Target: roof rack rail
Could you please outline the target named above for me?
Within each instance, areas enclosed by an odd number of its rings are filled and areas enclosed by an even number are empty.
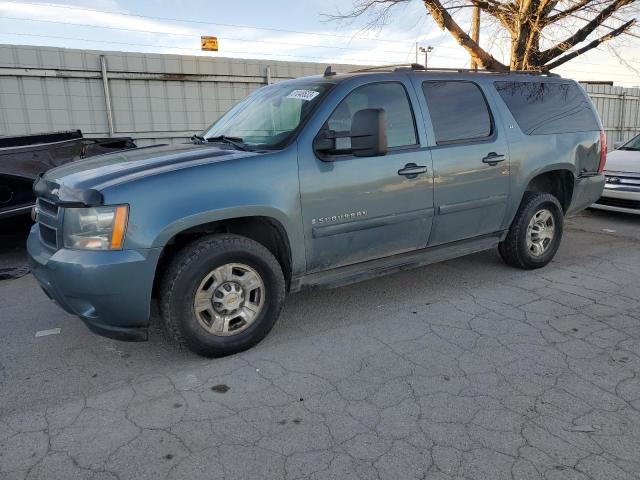
[[[347,73],[360,73],[380,71],[386,71],[390,72],[395,71],[405,71],[409,70],[414,71],[437,72],[454,72],[463,73],[486,74],[513,74],[536,75],[552,77],[560,77],[560,75],[546,71],[521,70],[497,71],[482,69],[474,69],[450,67],[448,68],[426,68],[422,65],[415,63],[409,64],[394,64],[371,67],[355,70]]]
[[[451,71],[463,73],[495,74],[515,74],[538,75],[554,77],[560,77],[560,75],[546,71],[522,70],[494,71],[495,70],[478,69],[458,68],[452,67],[454,68],[428,68],[427,71]]]
[[[425,66],[415,63],[404,63],[400,64],[392,64],[370,67],[365,68],[352,71],[347,73],[359,73],[379,71],[386,71],[411,70],[425,70]]]

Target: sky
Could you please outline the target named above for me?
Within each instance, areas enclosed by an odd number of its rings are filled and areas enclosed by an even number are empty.
[[[469,57],[463,49],[427,15],[421,1],[414,0],[395,8],[386,24],[373,29],[366,29],[369,18],[360,18],[353,21],[331,20],[328,15],[350,12],[354,0],[272,0],[267,2],[254,0],[217,1],[211,0],[154,1],[150,0],[102,0],[38,1],[0,0],[0,44],[40,45],[97,50],[109,50],[303,61],[327,64],[338,63],[375,65],[415,61],[416,44],[433,47],[428,60],[430,67],[469,67]],[[554,71],[566,77],[582,80],[614,81],[616,85],[627,87],[640,86],[640,27],[636,27],[637,37],[620,38],[570,62]],[[508,48],[497,39],[494,29],[485,21],[481,33],[481,44],[500,60],[508,62]],[[201,52],[200,35],[218,36],[220,52]],[[462,28],[468,31],[471,22],[463,16],[459,20]],[[424,63],[424,53],[419,53],[419,63]]]

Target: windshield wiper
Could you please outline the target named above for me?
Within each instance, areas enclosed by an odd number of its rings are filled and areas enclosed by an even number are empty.
[[[239,137],[234,137],[221,135],[218,136],[206,138],[206,141],[211,142],[223,142],[231,145],[240,150],[247,151],[251,150],[243,143],[243,139]]]
[[[199,135],[195,134],[189,139],[191,140],[195,143],[205,143],[206,141],[206,139]]]

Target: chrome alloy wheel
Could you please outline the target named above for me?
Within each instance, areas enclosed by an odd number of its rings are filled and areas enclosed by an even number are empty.
[[[263,309],[265,298],[265,288],[262,278],[255,269],[244,264],[238,263],[229,263],[215,269],[205,276],[196,291],[194,302],[194,312],[201,326],[211,334],[219,336],[229,336],[237,334],[245,330],[253,324]]]
[[[526,240],[528,249],[532,255],[538,257],[542,255],[547,251],[553,240],[555,235],[555,220],[553,215],[548,209],[541,209],[536,212],[531,219],[527,228],[527,233]]]

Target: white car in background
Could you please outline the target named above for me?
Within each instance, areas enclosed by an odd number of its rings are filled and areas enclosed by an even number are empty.
[[[636,214],[640,214],[640,134],[607,155],[605,170],[606,183],[602,196],[591,208]]]

